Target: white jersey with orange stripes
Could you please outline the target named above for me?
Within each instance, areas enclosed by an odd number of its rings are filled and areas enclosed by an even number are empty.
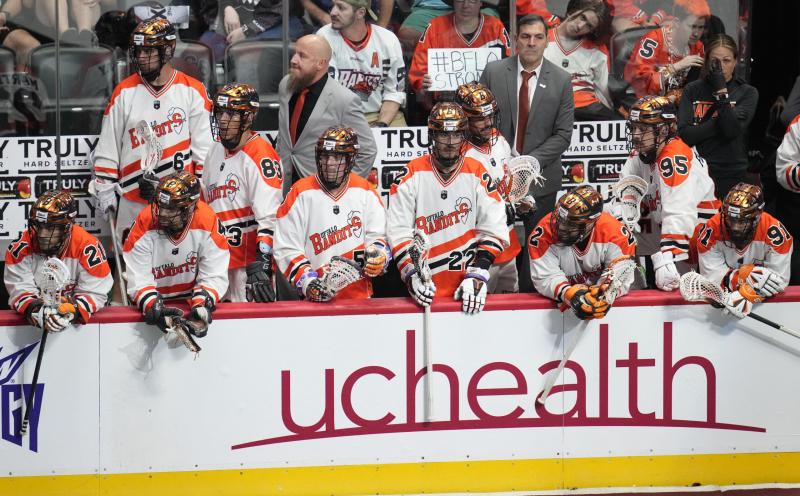
[[[570,285],[577,284],[593,285],[597,283],[604,269],[614,260],[622,256],[634,255],[636,248],[635,239],[625,225],[606,212],[601,213],[585,247],[581,250],[575,245],[558,245],[556,236],[551,227],[552,211],[542,218],[529,237],[527,247],[530,260],[530,268],[533,285],[540,294],[562,303],[562,294]],[[627,293],[629,287],[625,287],[623,293]]]
[[[58,257],[68,268],[70,276],[61,294],[73,301],[78,312],[75,322],[87,324],[92,314],[104,306],[113,283],[103,246],[95,237],[87,232],[80,225],[73,225],[68,238]],[[21,314],[39,297],[39,290],[35,284],[34,278],[48,257],[33,251],[29,231],[25,230],[19,239],[11,243],[6,253],[4,281],[9,295],[9,303],[12,308]]]
[[[150,124],[163,150],[161,159],[155,168],[156,175],[162,177],[182,168],[201,177],[204,162],[212,140],[209,117],[212,106],[202,83],[175,69],[169,82],[157,91],[136,73],[123,80],[115,89],[105,110],[99,140],[94,153],[94,175],[99,179],[118,183],[123,193],[117,211],[117,230],[121,234],[124,229],[129,228],[146,202],[139,196],[138,181],[142,171],[140,163],[143,143],[136,131],[137,124],[143,120]]]
[[[776,162],[776,174],[778,183],[784,188],[795,193],[800,193],[800,115],[794,118],[789,126],[782,142],[777,151]]]
[[[167,235],[160,230],[150,207],[141,210],[124,244],[124,259],[127,267],[128,293],[133,301],[144,314],[160,294],[163,299],[185,297],[189,298],[203,288],[217,303],[228,289],[228,275],[229,253],[224,229],[211,208],[204,201],[199,201],[185,230],[176,238]]]
[[[640,222],[643,231],[636,236],[639,242],[639,255],[650,255],[657,251],[672,251],[676,261],[686,260],[689,256],[690,239],[697,224],[710,218],[718,211],[720,204],[715,197],[713,180],[709,177],[707,164],[699,155],[694,147],[690,147],[677,136],[664,146],[653,165],[642,162],[637,153],[633,152],[626,161],[621,176],[636,175],[646,180],[650,185],[641,205],[642,215]]]
[[[738,268],[743,265],[753,265],[766,267],[781,276],[784,280],[783,291],[790,278],[791,260],[793,245],[793,239],[782,223],[768,213],[763,212],[756,227],[752,241],[740,251],[733,243],[727,240],[723,230],[721,214],[717,214],[699,227],[697,238],[692,240],[696,244],[700,272],[703,276],[730,291],[736,291],[739,285]]]
[[[431,162],[431,156],[426,154],[409,162],[406,167],[407,171],[398,184],[393,185],[390,192],[388,214],[388,233],[390,245],[399,270],[404,281],[414,266],[407,252],[416,230],[421,230],[428,236],[430,243],[428,262],[437,290],[435,296],[452,296],[464,277],[467,267],[472,265],[478,251],[486,251],[496,259],[509,244],[508,230],[503,202],[495,188],[492,177],[480,162],[468,157],[463,157],[450,177],[445,180]]]
[[[378,194],[369,182],[350,172],[347,186],[334,197],[320,185],[316,175],[303,178],[294,184],[278,210],[274,252],[278,268],[294,286],[308,270],[314,270],[322,277],[325,265],[335,256],[345,257],[363,265],[366,247],[374,243],[379,243],[388,246],[386,238],[386,217],[385,210]],[[349,299],[368,298],[373,294],[370,278],[363,278],[341,290],[336,296],[337,299]]]
[[[471,142],[467,143],[465,156],[480,161],[492,178],[493,183],[496,185],[503,179],[508,162],[512,156],[512,151],[510,146],[506,139],[495,130],[494,135],[495,141],[492,143],[487,143],[485,147],[480,147]],[[521,250],[520,243],[513,225],[509,227],[509,247],[504,250],[495,260],[495,265],[506,263],[514,259]]]
[[[282,200],[283,175],[279,157],[273,147],[264,138],[254,134],[239,151],[230,154],[221,143],[214,143],[209,152],[202,181],[204,185],[204,199],[215,212],[225,228],[230,250],[230,269],[241,268],[255,261],[257,242],[262,241],[272,247],[275,227],[275,214]]]
[[[609,67],[609,58],[606,47],[587,38],[583,38],[573,47],[568,49],[564,46],[565,42],[559,37],[558,28],[548,31],[548,44],[544,52],[544,58],[565,70],[570,74],[575,106],[577,108],[585,107],[598,102],[607,107],[612,108],[611,97],[608,89]]]

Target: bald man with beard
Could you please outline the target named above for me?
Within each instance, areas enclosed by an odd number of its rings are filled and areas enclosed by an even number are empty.
[[[316,173],[315,147],[318,139],[325,130],[333,126],[351,127],[357,133],[360,146],[353,172],[366,178],[375,161],[377,150],[373,135],[363,113],[359,97],[328,75],[331,48],[326,39],[316,35],[307,35],[297,41],[294,54],[290,62],[289,72],[281,81],[279,87],[279,125],[278,152],[282,160],[284,172],[284,193],[296,180]]]

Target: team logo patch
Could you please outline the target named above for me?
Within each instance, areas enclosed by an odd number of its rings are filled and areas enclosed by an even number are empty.
[[[184,110],[178,107],[171,107],[167,113],[168,119],[171,123],[173,130],[179,134],[181,134],[185,123],[187,122],[186,113]]]
[[[567,68],[569,65],[569,60],[567,59],[563,59],[562,62],[562,66],[563,68]]]
[[[354,237],[360,238],[362,234],[362,224],[361,215],[360,211],[351,211],[348,215],[348,223],[351,227],[352,232]]]
[[[154,100],[153,104],[153,108],[157,110],[158,109],[160,109],[160,101],[158,100]]]
[[[471,201],[465,197],[461,197],[457,199],[455,209],[459,213],[458,217],[461,224],[466,224],[470,213],[472,209]]]
[[[333,208],[333,213],[336,215],[338,215],[340,211],[339,207],[338,205],[334,205]]]
[[[177,247],[173,249],[171,253],[173,255],[177,255],[179,252],[179,248]]]
[[[448,195],[448,194],[447,190],[442,190],[440,195],[442,200],[447,199]]]

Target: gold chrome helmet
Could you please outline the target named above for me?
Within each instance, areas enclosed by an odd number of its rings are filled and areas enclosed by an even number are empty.
[[[459,104],[452,102],[440,102],[433,106],[428,118],[429,152],[433,159],[435,166],[447,169],[458,163],[460,159],[468,125],[466,114]]]
[[[496,140],[496,130],[499,124],[498,106],[495,97],[489,88],[479,82],[471,82],[460,85],[456,92],[456,101],[462,108],[468,119],[468,136],[470,141],[478,145],[482,145],[490,141],[494,144]],[[487,118],[491,119],[489,126],[483,124]]]
[[[560,198],[557,203],[555,209],[551,215],[550,226],[558,244],[573,245],[582,241],[590,235],[603,210],[603,200],[599,192],[590,185],[583,185],[572,189]]]
[[[211,128],[214,139],[221,142],[225,148],[232,150],[239,145],[242,135],[251,128],[255,117],[259,109],[259,95],[253,87],[244,83],[229,83],[216,92],[213,102],[213,111],[211,115]],[[226,119],[221,118],[227,113],[232,114]],[[235,115],[240,116],[237,120]]]
[[[760,187],[748,183],[740,182],[729,191],[724,200],[721,208],[722,228],[725,235],[724,238],[730,241],[739,249],[745,247],[753,238],[765,205],[762,191]]]
[[[62,190],[50,190],[39,196],[30,211],[28,229],[33,251],[49,256],[55,256],[60,252],[69,236],[77,214],[77,206],[71,194]]]
[[[167,175],[161,179],[155,193],[155,197],[151,206],[153,213],[153,220],[158,224],[158,228],[172,236],[182,233],[190,221],[200,197],[200,182],[194,174],[186,171],[180,171]]]
[[[329,190],[339,187],[346,179],[352,168],[359,149],[357,134],[352,128],[339,126],[329,128],[320,135],[315,148],[315,156],[317,165],[318,179],[323,187]]]
[[[655,160],[659,147],[673,138],[677,135],[677,111],[674,103],[670,98],[663,96],[645,96],[636,101],[631,108],[626,127],[626,138],[628,150],[636,150],[644,163],[652,164]],[[646,139],[645,134],[652,130],[652,138]],[[662,129],[667,129],[663,133]]]
[[[152,83],[159,75],[163,66],[169,62],[174,54],[177,38],[175,29],[169,21],[163,18],[154,18],[139,23],[131,34],[129,50],[129,58],[131,65],[141,76],[145,80]],[[142,49],[157,48],[159,60],[157,67],[142,68],[139,63],[139,55]]]

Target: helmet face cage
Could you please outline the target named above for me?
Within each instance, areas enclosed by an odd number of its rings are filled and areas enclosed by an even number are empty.
[[[348,176],[352,168],[359,149],[357,135],[351,127],[329,127],[320,137],[315,148],[315,155],[317,167],[317,176],[320,183],[325,189],[330,190],[338,188]]]
[[[497,140],[497,135],[495,131],[499,125],[498,105],[494,96],[490,90],[481,83],[471,82],[459,86],[456,92],[456,100],[461,106],[468,119],[468,138],[472,143],[482,146],[489,142],[493,146]]]
[[[234,149],[239,145],[242,135],[250,129],[259,108],[259,99],[257,91],[247,84],[239,83],[231,83],[219,90],[214,99],[214,106],[211,115],[211,125],[212,135],[215,140],[221,142],[226,149]]]
[[[162,18],[145,20],[139,24],[131,34],[129,50],[129,58],[132,68],[138,72],[142,78],[149,82],[153,82],[160,74],[161,70],[173,56],[176,44],[177,36],[174,28],[170,22]],[[158,64],[154,67],[142,67],[139,62],[139,56],[141,51],[148,48],[157,48]]]
[[[669,98],[661,96],[647,96],[638,100],[631,108],[628,120],[626,124],[626,144],[629,151],[636,149],[640,158],[646,163],[652,164],[655,160],[659,148],[674,137],[677,131],[676,127],[677,117],[675,106]],[[646,136],[652,133],[652,137]]]
[[[195,175],[185,171],[181,171],[169,175],[162,178],[156,190],[155,198],[151,206],[153,213],[153,218],[156,222],[160,230],[170,236],[175,236],[183,232],[190,221],[200,196],[200,184]]]
[[[46,192],[38,198],[30,212],[28,229],[34,251],[49,256],[55,256],[60,252],[69,236],[77,213],[77,208],[72,195],[64,191],[55,190]]]
[[[449,168],[456,164],[461,158],[465,141],[468,124],[466,115],[459,104],[451,102],[442,102],[436,104],[431,111],[428,121],[429,141],[429,152],[437,167]]]
[[[738,248],[743,248],[752,240],[760,219],[764,206],[763,194],[761,188],[757,186],[741,182],[733,187],[726,196],[721,209],[722,223],[724,238],[732,243]]]
[[[565,245],[574,245],[586,239],[591,234],[603,208],[602,196],[593,188],[589,186],[581,186],[572,190],[560,198],[555,209],[551,215],[550,226],[558,244]]]

